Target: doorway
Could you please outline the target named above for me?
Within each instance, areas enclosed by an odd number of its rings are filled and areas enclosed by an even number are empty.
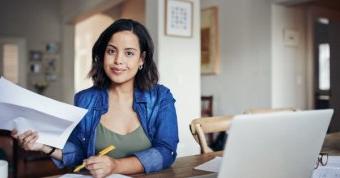
[[[27,54],[26,43],[25,39],[21,38],[4,37],[0,37],[0,75],[5,77],[6,79],[11,81],[24,87],[26,87],[26,73]]]
[[[340,61],[340,20],[336,18],[318,16],[315,20],[313,25],[314,31],[313,37],[314,39],[313,49],[314,53],[314,77],[314,109],[319,109],[334,108],[334,114],[329,127],[329,132],[336,132],[340,131],[340,80],[337,80],[337,76],[340,76]]]
[[[314,23],[314,72],[315,70],[314,77],[314,103],[315,109],[323,109],[330,108],[330,70],[330,53],[329,30],[329,19],[319,17]]]

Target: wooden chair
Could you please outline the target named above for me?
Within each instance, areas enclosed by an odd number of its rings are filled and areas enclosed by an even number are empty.
[[[207,117],[199,118],[192,120],[192,121],[190,125],[190,129],[193,136],[196,141],[200,146],[201,150],[201,153],[206,153],[213,152],[213,151],[208,145],[207,141],[205,137],[205,134],[210,133],[223,132],[229,129],[231,121],[233,117],[234,116],[217,116],[215,117]]]
[[[4,152],[6,157],[9,164],[9,168],[8,177],[11,178],[15,178],[17,177],[16,170],[17,155],[16,152],[17,142],[11,137],[10,132],[10,131],[0,129],[0,150],[1,148]]]
[[[288,108],[255,108],[249,109],[244,112],[244,114],[256,114],[265,113],[280,112],[292,112],[297,111],[296,109],[291,107],[286,107]]]

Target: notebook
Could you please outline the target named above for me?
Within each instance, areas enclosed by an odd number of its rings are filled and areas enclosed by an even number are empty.
[[[317,158],[320,151],[333,113],[331,108],[326,110],[299,111],[295,112],[284,112],[264,114],[246,115],[237,116],[233,119],[223,156],[221,166],[218,173],[202,176],[195,176],[201,178],[208,177],[231,178],[311,178]]]

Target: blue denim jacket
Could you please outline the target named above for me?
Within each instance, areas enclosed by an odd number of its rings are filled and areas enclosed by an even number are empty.
[[[134,154],[140,161],[143,166],[146,173],[157,171],[167,168],[173,163],[177,155],[176,151],[178,142],[179,142],[178,135],[177,117],[174,105],[175,101],[169,89],[161,85],[156,85],[146,92],[135,88],[134,93],[133,108],[139,118],[141,125],[150,141],[152,143],[152,147],[135,153]],[[72,167],[81,164],[83,160],[91,156],[95,155],[95,145],[96,141],[95,130],[100,120],[101,116],[108,111],[108,95],[107,90],[94,87],[91,87],[76,94],[74,100],[76,106],[88,109],[88,112],[73,131],[63,149],[63,155],[62,160],[51,159],[59,168],[66,167]]]

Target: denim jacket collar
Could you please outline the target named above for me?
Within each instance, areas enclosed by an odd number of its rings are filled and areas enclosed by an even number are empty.
[[[141,89],[135,88],[134,91],[134,102],[141,103],[146,103],[147,101],[147,99],[145,95],[145,91],[144,93]]]
[[[145,95],[145,91],[144,93],[141,89],[135,88],[134,91],[134,96],[133,105],[137,104],[137,103],[139,104],[143,103],[147,103],[147,99]],[[97,102],[97,104],[96,108],[102,110],[107,111],[108,109],[108,100],[109,98],[108,93],[108,89],[104,89],[106,90],[101,90],[101,94],[103,98],[101,101],[103,102]]]

